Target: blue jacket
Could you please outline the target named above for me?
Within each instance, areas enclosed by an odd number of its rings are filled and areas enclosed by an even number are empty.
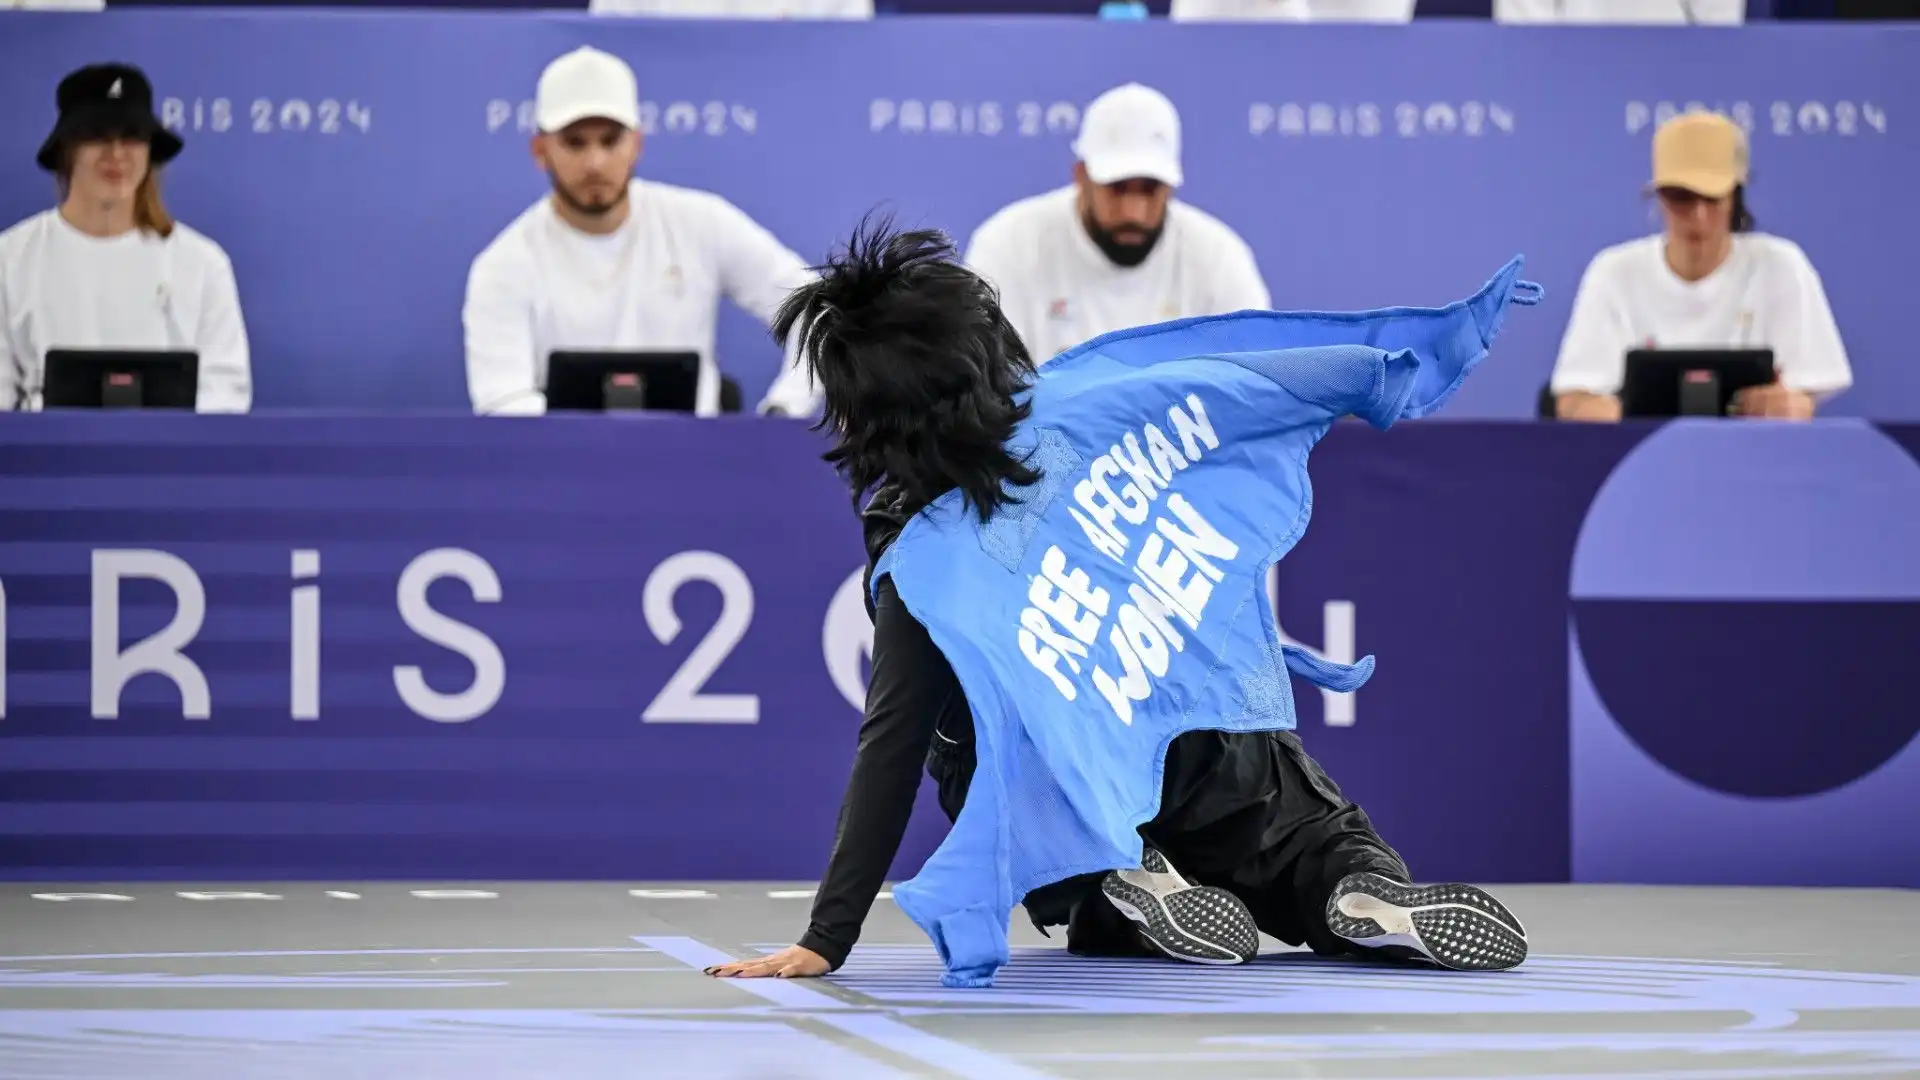
[[[1329,689],[1356,690],[1372,673],[1373,657],[1343,667],[1281,643],[1265,589],[1268,569],[1300,539],[1311,513],[1308,453],[1336,418],[1354,414],[1381,428],[1438,409],[1486,354],[1510,303],[1536,303],[1540,289],[1520,281],[1517,257],[1472,298],[1440,309],[1400,308],[1349,314],[1250,312],[1178,321],[1105,335],[1053,359],[1031,388],[1032,415],[1010,442],[1044,477],[984,524],[951,492],[911,520],[874,570],[875,583],[890,574],[900,597],[950,662],[972,706],[978,761],[965,805],[946,840],[894,898],[937,945],[950,986],[985,986],[1007,959],[1010,910],[1030,890],[1079,874],[1140,865],[1142,843],[1136,828],[1157,813],[1166,748],[1186,730],[1285,730],[1296,723],[1288,671]]]

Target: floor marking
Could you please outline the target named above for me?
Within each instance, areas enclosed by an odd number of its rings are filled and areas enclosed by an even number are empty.
[[[1581,1072],[1525,1073],[1527,1080],[1635,1080],[1799,1080],[1817,1074],[1807,1065],[1761,1065],[1722,1069],[1712,1068],[1599,1073]],[[1152,1063],[1200,1066],[1206,1063],[1261,1062],[1272,1064],[1302,1063],[1302,1059],[1280,1056],[1237,1053],[1151,1054],[1077,1052],[1034,1054],[1044,1060],[1085,1064],[1116,1063],[1139,1065]],[[1895,1077],[1909,1075],[1910,1065],[1890,1062],[1882,1064],[1816,1066],[1820,1077],[1863,1076]],[[1409,1080],[1446,1080],[1445,1075],[1432,1073],[1412,1074],[1394,1073]]]
[[[717,895],[707,890],[695,889],[632,889],[627,891],[630,897],[642,899],[714,899]]]
[[[859,1007],[803,985],[793,980],[776,979],[730,980],[729,985],[779,1006],[805,1010],[851,1010]],[[731,962],[739,958],[686,937],[663,937],[636,936],[634,940],[696,970],[717,964]]]
[[[886,1013],[873,1011],[847,1012],[860,1008],[794,980],[771,979],[729,980],[731,986],[780,1006],[809,1010],[809,1018],[900,1055],[969,1080],[1058,1080],[1053,1076],[1021,1066],[1012,1061],[917,1029]],[[687,937],[660,936],[636,936],[633,940],[697,969],[738,959],[728,954]]]
[[[1799,1013],[1793,1009],[1775,1008],[1749,1008],[1750,1019],[1745,1023],[1736,1026],[1731,1030],[1750,1031],[1768,1031],[1779,1030],[1793,1026],[1799,1019]]]
[[[54,960],[105,960],[258,958],[315,956],[426,955],[550,954],[652,953],[658,951],[649,948],[614,947],[530,948],[502,948],[390,949],[206,951],[190,952],[152,952],[101,954],[43,954],[0,957],[0,962],[30,963]]]
[[[801,899],[810,899],[815,896],[816,890],[774,890],[767,893],[768,898],[778,900]]]
[[[325,896],[332,899],[351,900],[358,900],[363,898],[359,894],[346,891],[335,891],[326,891]]]
[[[582,968],[473,968],[451,967],[412,970],[390,969],[377,969],[354,973],[358,975],[381,976],[403,975],[408,976],[443,976],[538,974],[618,974],[641,973],[685,973],[684,966],[668,967],[604,967]],[[330,972],[306,972],[301,974],[310,977],[317,976],[324,977],[338,975]]]

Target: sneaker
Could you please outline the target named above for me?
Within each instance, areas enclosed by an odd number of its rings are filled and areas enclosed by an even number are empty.
[[[1326,905],[1328,927],[1338,936],[1365,949],[1400,958],[1425,960],[1456,971],[1487,971],[1512,969],[1523,962],[1528,952],[1527,934],[1519,921],[1498,901],[1481,889],[1461,884],[1409,885],[1372,872],[1350,874],[1338,884]]]
[[[1174,959],[1200,964],[1229,965],[1247,963],[1259,953],[1259,936],[1252,914],[1242,901],[1223,888],[1193,885],[1180,876],[1161,853],[1149,848],[1144,851],[1141,869],[1114,871],[1102,881],[1102,892],[1117,909],[1138,926],[1142,937],[1158,951]]]
[[[1148,943],[1139,926],[1116,908],[1102,891],[1096,891],[1076,905],[1070,918],[1066,936],[1066,946],[1069,954],[1082,957],[1139,959],[1161,957],[1162,952]]]

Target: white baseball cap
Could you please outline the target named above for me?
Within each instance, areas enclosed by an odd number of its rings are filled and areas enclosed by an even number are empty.
[[[1093,183],[1108,184],[1136,178],[1153,179],[1178,188],[1182,182],[1180,120],[1175,106],[1163,93],[1138,83],[1130,83],[1102,93],[1086,110],[1073,149]]]
[[[630,128],[638,128],[638,100],[637,83],[632,69],[619,58],[590,47],[581,47],[554,60],[545,68],[538,82],[535,121],[542,132],[553,133],[584,119],[606,119]]]

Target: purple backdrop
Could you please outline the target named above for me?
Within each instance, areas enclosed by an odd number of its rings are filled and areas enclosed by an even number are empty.
[[[49,879],[400,877],[811,878],[823,865],[858,720],[866,621],[857,593],[858,527],[814,434],[787,422],[687,420],[108,416],[40,415],[0,423],[0,570],[6,651],[0,762],[0,877]],[[1920,430],[1830,420],[1807,427],[1724,424],[1616,427],[1414,423],[1383,433],[1344,423],[1315,452],[1315,520],[1277,577],[1278,609],[1286,632],[1337,657],[1376,653],[1379,672],[1356,696],[1300,695],[1303,738],[1424,875],[1495,880],[1751,880],[1920,885],[1920,694],[1898,677],[1919,634]],[[133,676],[110,718],[113,655],[176,619],[176,595],[140,573],[173,573],[182,594],[205,591],[204,623],[182,651],[206,677],[206,717],[163,675]],[[911,873],[945,828],[927,804],[896,871]],[[411,665],[425,684],[402,699]]]
[[[1911,74],[1920,27],[1765,25],[1707,30],[1678,27],[1519,27],[1433,18],[1412,26],[1104,22],[1087,18],[891,18],[864,23],[644,21],[563,14],[267,10],[9,14],[0,38],[0,101],[0,227],[50,205],[54,186],[27,163],[54,121],[53,87],[68,69],[107,55],[143,64],[187,150],[167,171],[169,205],[231,253],[254,348],[256,408],[466,409],[459,309],[470,260],[547,185],[528,155],[534,85],[544,63],[584,43],[614,52],[634,64],[644,100],[642,176],[722,193],[809,260],[820,258],[876,205],[963,238],[1006,203],[1069,182],[1079,111],[1101,91],[1132,79],[1162,88],[1182,110],[1187,183],[1180,196],[1235,226],[1253,249],[1278,307],[1337,310],[1454,301],[1517,251],[1547,292],[1543,307],[1502,334],[1502,363],[1485,367],[1448,407],[1452,419],[1531,418],[1585,266],[1601,247],[1654,231],[1656,210],[1644,197],[1652,126],[1679,108],[1722,109],[1752,131],[1755,211],[1764,227],[1799,242],[1821,273],[1858,378],[1828,411],[1890,422],[1920,422],[1920,364],[1911,363],[1906,252],[1919,250],[1920,81]],[[727,307],[716,355],[754,401],[769,383],[779,353],[760,325]]]
[[[803,426],[759,421],[376,419],[39,415],[0,425],[0,571],[6,640],[0,779],[0,873],[15,878],[308,878],[312,876],[809,878],[822,868],[858,722],[866,633],[852,508]],[[1920,885],[1920,697],[1899,676],[1919,635],[1920,431],[1829,420],[1810,427],[1679,425],[1616,428],[1416,423],[1386,432],[1339,424],[1313,456],[1314,523],[1276,580],[1283,630],[1339,658],[1377,652],[1380,672],[1354,697],[1301,696],[1304,739],[1423,874],[1495,880],[1750,880]],[[183,650],[206,676],[207,716],[190,720],[182,692],[163,675],[134,675],[113,718],[95,712],[114,654],[174,621],[180,603],[158,579],[108,576],[129,549],[168,553],[205,591],[205,621]],[[946,824],[925,804],[896,871],[913,872]],[[396,669],[414,666],[436,700],[403,701]]]

